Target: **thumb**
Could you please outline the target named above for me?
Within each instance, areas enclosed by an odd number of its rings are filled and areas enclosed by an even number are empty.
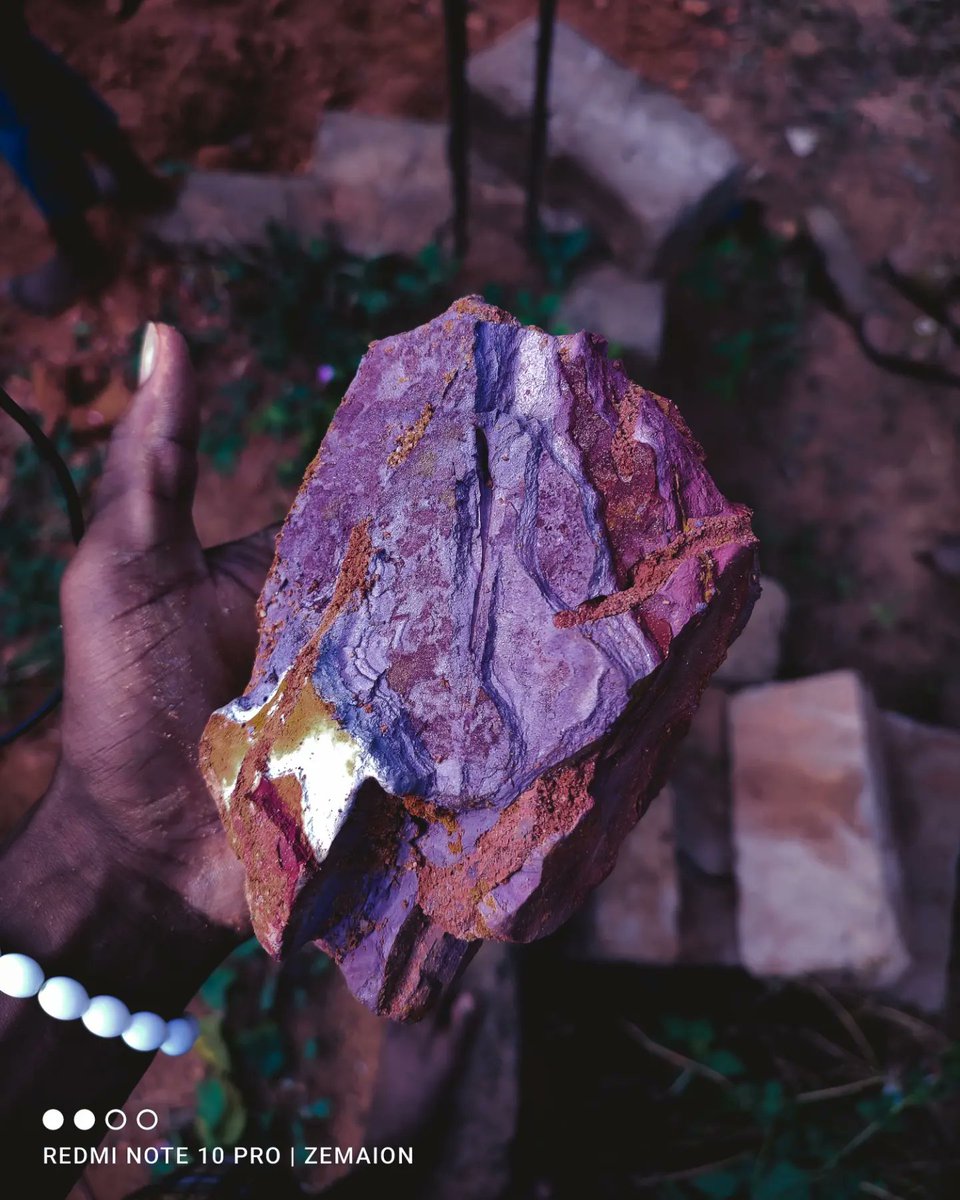
[[[108,534],[111,543],[140,551],[186,537],[193,538],[192,507],[196,485],[199,420],[195,380],[185,340],[172,327],[150,323],[146,326],[141,353],[138,390],[125,417],[118,426],[110,442],[103,478],[100,485],[91,535]]]

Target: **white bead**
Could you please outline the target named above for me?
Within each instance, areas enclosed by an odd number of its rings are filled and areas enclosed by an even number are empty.
[[[194,1044],[197,1035],[192,1020],[182,1017],[171,1020],[167,1026],[167,1036],[160,1048],[161,1052],[169,1056],[179,1056],[190,1050]]]
[[[156,1014],[144,1011],[133,1014],[129,1026],[121,1035],[124,1042],[132,1049],[145,1052],[153,1051],[159,1048],[167,1034],[167,1022]]]
[[[0,955],[0,992],[15,998],[28,998],[37,994],[44,982],[43,971],[37,962],[25,955],[14,953]]]
[[[38,1003],[49,1016],[59,1020],[74,1020],[81,1017],[89,1005],[89,995],[79,982],[69,977],[52,977],[43,984],[37,996]]]
[[[107,1038],[119,1036],[130,1026],[131,1015],[126,1005],[117,998],[107,995],[102,995],[93,998],[82,1018],[82,1022],[89,1032],[99,1037]]]

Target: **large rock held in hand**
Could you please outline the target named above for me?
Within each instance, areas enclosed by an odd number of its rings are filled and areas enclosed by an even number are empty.
[[[253,924],[264,946],[277,955],[313,938],[338,961],[353,992],[371,1008],[397,1018],[421,1015],[484,938],[523,942],[554,930],[611,869],[621,842],[657,791],[706,683],[748,615],[756,590],[755,544],[746,509],[725,502],[705,470],[699,448],[672,404],[632,383],[592,334],[552,337],[470,296],[425,326],[371,346],[288,515],[260,604],[260,644],[251,681],[244,695],[210,717],[201,762],[233,846],[246,867]]]

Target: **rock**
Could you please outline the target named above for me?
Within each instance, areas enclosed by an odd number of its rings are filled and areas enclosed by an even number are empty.
[[[677,842],[680,855],[694,866],[699,874],[721,877],[733,877],[733,863],[728,772],[728,754],[726,742],[727,696],[720,688],[711,687],[706,690],[678,756],[670,780],[676,799]]]
[[[886,255],[885,265],[890,276],[900,289],[911,299],[922,306],[941,311],[956,290],[960,273],[954,255],[923,253],[915,242],[907,241],[891,249]]]
[[[585,919],[577,930],[572,956],[598,961],[625,961],[642,964],[670,964],[677,961],[680,949],[679,930],[680,896],[676,852],[674,795],[668,785],[650,807],[643,820],[627,837],[621,847],[615,868],[590,899]]]
[[[439,238],[449,222],[452,210],[450,175],[447,160],[447,129],[444,123],[371,116],[349,112],[331,112],[324,114],[317,136],[312,172],[327,200],[331,217],[349,251],[367,256],[411,252]]]
[[[939,539],[929,552],[925,553],[922,557],[942,578],[952,581],[960,581],[960,535],[954,534],[946,534]]]
[[[904,897],[904,932],[911,959],[910,967],[896,985],[895,994],[901,1002],[938,1014],[945,1004],[957,856],[960,849],[960,735],[955,731],[926,726],[901,715],[883,713],[882,726],[890,773],[892,817],[902,869]]]
[[[875,289],[854,245],[838,219],[829,209],[819,206],[808,209],[805,215],[805,228],[819,255],[823,269],[846,315],[857,322],[877,308]]]
[[[778,582],[768,577],[762,577],[760,596],[742,633],[730,648],[727,657],[715,676],[715,681],[730,685],[755,684],[771,681],[779,670],[782,637],[788,616],[789,600],[785,590]]]
[[[278,539],[277,556],[260,601],[261,635],[253,676],[244,695],[210,717],[201,762],[232,842],[246,869],[254,929],[274,955],[314,938],[339,962],[353,993],[375,1010],[402,1018],[423,1012],[484,938],[524,942],[557,929],[612,867],[620,844],[657,790],[712,671],[749,613],[756,588],[755,546],[747,510],[724,501],[704,468],[701,452],[671,403],[630,383],[601,340],[585,334],[553,338],[470,296],[420,329],[373,344],[335,417]]]
[[[652,365],[659,360],[664,324],[664,287],[660,282],[635,280],[611,264],[604,264],[577,279],[565,295],[558,312],[558,321],[562,327],[574,331],[586,328],[598,330],[624,353]]]
[[[519,1111],[520,1032],[519,989],[512,948],[504,945],[487,944],[468,967],[462,986],[477,998],[481,1021],[473,1038],[454,1093],[450,1096],[446,1135],[428,1179],[417,1194],[420,1200],[494,1200],[506,1194],[512,1175],[512,1151]]]
[[[797,158],[807,158],[816,150],[820,140],[820,135],[810,127],[792,126],[784,129],[784,136],[791,151]]]
[[[757,975],[792,977],[821,973],[866,986],[893,984],[904,972],[909,962],[900,927],[900,889],[896,859],[891,847],[887,787],[872,701],[855,673],[840,671],[810,678],[743,690],[730,699],[730,722],[733,769],[733,822],[739,892],[739,939],[745,967]]]
[[[708,224],[722,214],[735,198],[742,170],[740,160],[729,142],[672,96],[648,86],[561,21],[556,23],[549,96],[550,115],[546,193],[549,200],[576,208],[607,238],[620,266],[634,273],[658,272]],[[470,60],[468,70],[473,97],[475,138],[484,157],[526,181],[537,23],[528,20]]]
[[[161,244],[173,249],[200,249],[210,252],[258,247],[268,244],[268,227],[278,225],[294,230],[304,239],[326,234],[329,222],[326,200],[316,182],[308,178],[251,174],[227,171],[195,170],[188,172],[173,209],[144,221],[144,230]]]
[[[679,929],[682,961],[705,965],[739,965],[736,924],[737,896],[733,863],[733,845],[727,733],[727,695],[721,688],[708,687],[677,757],[670,784],[676,800],[676,831],[680,885]]]
[[[792,56],[802,59],[812,59],[823,52],[823,44],[814,32],[807,27],[801,27],[790,36],[787,42],[787,49]]]

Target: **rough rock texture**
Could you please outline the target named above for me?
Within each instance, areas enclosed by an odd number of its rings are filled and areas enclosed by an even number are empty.
[[[901,892],[898,865],[893,847],[884,763],[871,699],[856,674],[843,671],[741,691],[730,701],[730,728],[733,765],[733,821],[739,895],[739,933],[744,965],[758,975],[786,977],[823,972],[868,986],[893,984],[909,965],[900,926]]]
[[[551,66],[549,148],[546,182],[548,200],[577,209],[606,236],[622,268],[637,272],[659,271],[713,219],[722,214],[735,197],[743,168],[734,148],[699,115],[685,108],[675,97],[647,85],[561,21],[557,21]],[[526,180],[537,23],[529,20],[469,60],[469,79],[473,94],[476,141],[483,157]]]
[[[338,960],[353,991],[374,1010],[400,1017],[422,1013],[483,938],[526,941],[556,929],[612,867],[620,844],[658,788],[710,675],[746,619],[757,588],[755,548],[747,510],[724,501],[704,468],[701,452],[672,404],[636,386],[606,356],[603,340],[583,333],[554,339],[471,296],[418,330],[375,343],[367,354],[289,513],[260,603],[261,639],[251,682],[243,696],[212,716],[204,736],[201,763],[231,839],[248,872],[248,896],[257,936],[276,955],[314,938]]]

